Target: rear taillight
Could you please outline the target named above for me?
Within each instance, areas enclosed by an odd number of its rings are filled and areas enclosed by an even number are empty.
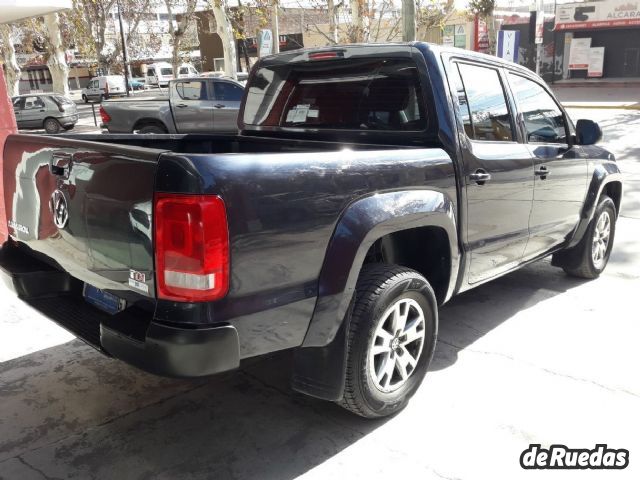
[[[229,286],[229,254],[228,231],[225,205],[220,197],[212,195],[181,195],[156,193],[154,218],[155,224],[155,245],[156,275],[158,298],[183,302],[199,302],[216,300],[225,297]]]
[[[103,106],[100,106],[99,113],[103,124],[107,124],[108,123],[112,120],[109,114],[104,110]]]

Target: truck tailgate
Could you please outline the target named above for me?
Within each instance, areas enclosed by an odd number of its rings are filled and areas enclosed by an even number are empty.
[[[152,210],[155,172],[160,150],[112,145],[44,136],[13,135],[8,138],[5,146],[2,179],[4,186],[4,205],[11,238],[34,252],[46,262],[69,273],[72,277],[102,290],[109,290],[124,298],[155,297],[152,240]]]

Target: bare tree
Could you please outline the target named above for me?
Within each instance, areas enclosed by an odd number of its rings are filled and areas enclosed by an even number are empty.
[[[19,82],[21,70],[17,62],[14,44],[16,40],[16,32],[13,26],[4,24],[0,25],[0,51],[4,60],[5,74],[5,79],[9,96],[14,96],[19,94]]]
[[[117,0],[73,0],[73,9],[69,15],[74,28],[73,35],[75,44],[86,58],[95,58],[99,66],[109,73],[122,51],[122,46],[118,35],[109,36],[109,32],[115,30],[115,20]],[[130,38],[137,33],[140,22],[144,19],[155,4],[155,0],[120,0],[121,13],[126,26],[125,39],[128,43]]]
[[[171,38],[172,52],[172,65],[174,74],[177,78],[180,62],[180,51],[186,32],[193,23],[195,10],[197,5],[197,0],[164,0],[167,9],[168,15],[169,34]],[[180,10],[179,16],[178,14],[174,20],[174,12]]]
[[[455,0],[416,0],[416,23],[418,29],[429,29],[434,27],[438,27],[442,28],[447,20],[455,11]]]

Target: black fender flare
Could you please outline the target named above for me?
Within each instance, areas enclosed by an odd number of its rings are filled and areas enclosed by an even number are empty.
[[[357,280],[367,253],[375,241],[384,236],[398,231],[428,226],[440,227],[446,231],[449,241],[451,264],[451,278],[446,298],[451,297],[459,267],[460,255],[458,243],[454,202],[444,192],[428,189],[413,190],[379,193],[354,201],[344,212],[337,224],[328,246],[319,279],[317,303],[303,343],[295,353],[292,385],[295,390],[326,400],[336,401],[342,398],[344,387],[346,359],[346,348],[349,313]]]
[[[574,230],[572,237],[566,247],[567,249],[573,247],[579,243],[584,235],[594,214],[598,201],[607,185],[613,182],[619,182],[622,186],[622,174],[617,164],[613,161],[606,161],[595,165],[593,170],[582,210],[578,224]]]

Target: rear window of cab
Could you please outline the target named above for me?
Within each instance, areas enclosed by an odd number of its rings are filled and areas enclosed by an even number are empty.
[[[253,76],[247,95],[243,118],[246,125],[273,127],[356,130],[419,131],[427,128],[427,117],[416,65],[407,59],[335,60],[266,66],[258,69]]]

